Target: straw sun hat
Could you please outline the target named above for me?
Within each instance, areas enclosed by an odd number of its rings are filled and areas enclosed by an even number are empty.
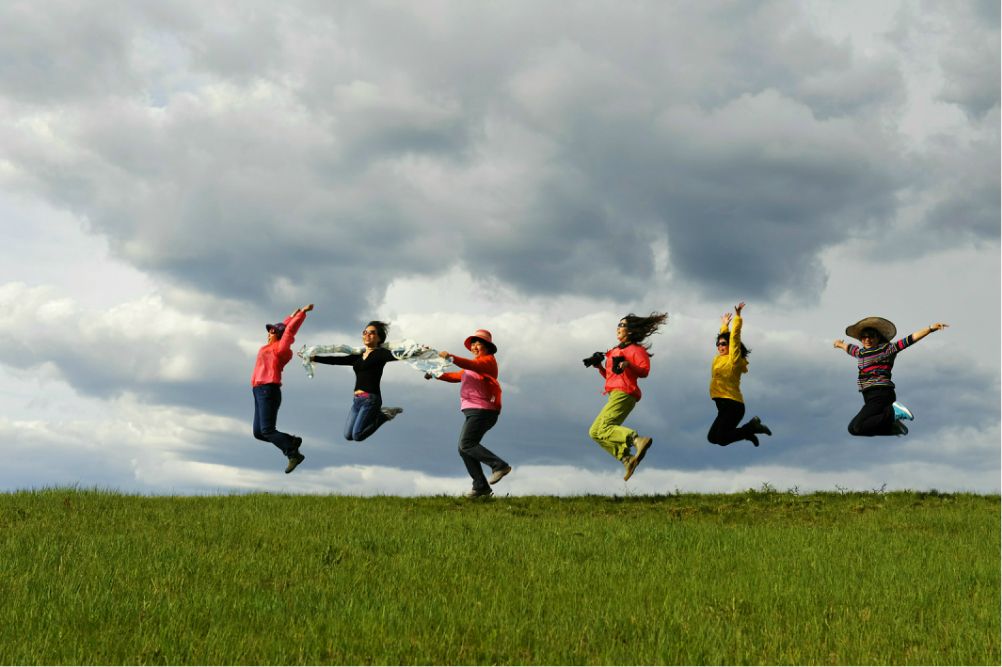
[[[874,329],[887,341],[892,340],[896,334],[896,326],[888,320],[880,317],[871,316],[864,318],[856,323],[849,326],[845,329],[845,334],[855,339],[859,340],[863,331],[867,329]]]

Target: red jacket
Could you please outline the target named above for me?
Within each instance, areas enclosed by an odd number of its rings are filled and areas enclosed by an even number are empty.
[[[647,377],[650,370],[650,358],[648,352],[643,346],[636,344],[631,344],[623,348],[615,347],[607,351],[605,367],[598,367],[598,372],[606,379],[604,395],[616,389],[625,393],[640,401],[642,394],[636,381],[640,378]],[[630,364],[621,374],[615,374],[612,370],[613,360],[617,357],[625,357]]]
[[[306,312],[300,310],[284,320],[286,327],[282,337],[277,341],[264,345],[259,350],[251,380],[252,387],[268,384],[281,384],[282,369],[291,359],[293,354],[291,348],[296,333],[306,317]]]

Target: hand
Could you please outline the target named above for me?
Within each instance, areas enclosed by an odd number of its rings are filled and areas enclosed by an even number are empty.
[[[743,301],[738,304],[734,306],[734,310],[738,317],[742,316],[741,315],[741,312],[745,306],[745,301],[744,303]]]
[[[937,331],[949,327],[949,325],[944,323],[938,322],[930,325],[929,326],[930,331]]]
[[[314,304],[311,303],[302,308],[303,313],[304,312],[309,312],[314,309]]]
[[[721,316],[721,327],[729,327],[732,317],[732,312],[727,312]]]
[[[452,355],[446,351],[442,350],[444,351],[440,351],[438,356],[443,359],[449,359]]]
[[[837,339],[836,341],[835,339],[833,346],[834,348],[843,349],[843,351],[846,347],[846,342],[842,339]]]

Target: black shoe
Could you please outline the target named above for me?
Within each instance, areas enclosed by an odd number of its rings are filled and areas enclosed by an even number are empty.
[[[749,434],[746,439],[747,439],[752,442],[752,443],[755,447],[759,447],[759,441],[756,435],[754,434]]]
[[[755,433],[759,433],[772,436],[771,430],[767,426],[763,424],[758,416],[756,416],[751,419],[749,423]]]
[[[293,454],[288,457],[288,464],[285,470],[285,473],[288,474],[294,471],[298,465],[302,463],[305,459],[305,456],[300,453],[297,449]]]

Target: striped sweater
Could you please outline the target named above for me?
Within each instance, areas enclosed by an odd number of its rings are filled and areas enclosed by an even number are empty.
[[[854,344],[848,344],[846,352],[857,359],[859,371],[857,385],[860,392],[877,387],[893,388],[894,384],[891,380],[891,374],[896,355],[915,342],[911,334],[893,343],[887,343],[873,348],[862,348]]]

